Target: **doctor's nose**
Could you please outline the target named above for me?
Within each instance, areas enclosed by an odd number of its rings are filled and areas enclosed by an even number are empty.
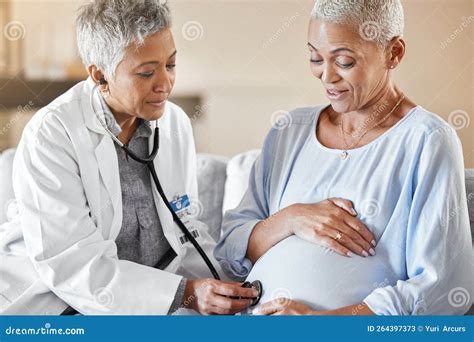
[[[170,74],[167,70],[160,70],[153,85],[153,91],[156,93],[167,93],[167,94],[171,93],[172,89],[174,85],[174,78],[175,78],[174,74]]]

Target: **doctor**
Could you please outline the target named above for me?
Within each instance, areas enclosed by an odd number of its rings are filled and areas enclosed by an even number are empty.
[[[229,296],[256,297],[255,290],[240,288],[241,284],[214,280],[204,262],[191,244],[185,239],[157,192],[146,166],[132,160],[112,139],[95,115],[94,106],[109,129],[125,145],[140,156],[147,156],[153,145],[154,128],[158,123],[160,148],[154,163],[168,200],[186,203],[186,199],[197,200],[196,157],[190,121],[180,108],[168,101],[175,80],[176,50],[170,29],[171,21],[169,9],[162,1],[97,0],[81,7],[76,23],[79,52],[90,76],[38,112],[25,128],[14,162],[14,188],[20,211],[18,217],[0,228],[0,311],[4,314],[59,314],[69,306],[84,314],[122,314],[163,315],[172,313],[181,307],[196,310],[203,314],[232,314],[250,306],[250,299],[232,300]],[[188,214],[182,207],[180,213],[189,229],[210,257],[215,243],[208,233],[208,227]],[[217,269],[219,263],[211,259]]]

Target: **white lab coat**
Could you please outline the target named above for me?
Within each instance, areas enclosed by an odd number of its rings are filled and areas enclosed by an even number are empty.
[[[13,184],[20,211],[19,217],[0,227],[0,312],[4,314],[60,314],[67,306],[66,302],[83,314],[127,314],[160,315],[167,314],[182,277],[195,278],[211,277],[211,273],[190,242],[182,244],[179,238],[183,235],[165,206],[152,181],[156,206],[166,238],[178,256],[164,271],[118,259],[115,241],[122,225],[122,204],[120,178],[116,151],[112,140],[94,116],[89,97],[94,83],[89,79],[80,83],[38,112],[26,126],[15,156]],[[192,201],[198,200],[195,147],[190,121],[182,109],[168,101],[163,117],[159,119],[160,137],[160,149],[155,161],[157,172],[168,199],[187,194]],[[198,241],[219,271],[219,267],[212,255],[214,243],[205,224],[191,219],[191,226],[199,231]],[[100,109],[100,102],[96,95],[95,108]],[[150,139],[150,151],[153,144],[153,135]]]

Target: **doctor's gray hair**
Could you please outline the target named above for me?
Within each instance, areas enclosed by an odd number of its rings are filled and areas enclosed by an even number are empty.
[[[118,65],[123,59],[126,48],[132,44],[142,45],[146,38],[171,26],[171,14],[165,0],[93,0],[79,8],[76,23],[76,29],[78,49],[82,61],[86,68],[91,64],[95,65],[108,77],[113,77]]]
[[[343,24],[352,24],[356,26],[363,39],[373,41],[381,45],[386,46],[394,37],[403,36],[404,28],[404,16],[403,7],[400,0],[317,0],[312,11],[311,17],[318,20]]]

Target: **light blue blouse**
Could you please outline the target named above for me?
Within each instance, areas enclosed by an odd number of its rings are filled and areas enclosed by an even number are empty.
[[[454,130],[440,118],[419,106],[413,109],[393,127],[369,144],[350,151],[347,159],[340,158],[342,151],[325,147],[317,139],[315,132],[319,115],[325,106],[303,108],[292,111],[289,126],[282,129],[273,128],[266,138],[261,155],[252,168],[247,192],[237,208],[226,213],[223,222],[223,237],[216,247],[215,256],[229,276],[241,280],[248,276],[254,265],[245,257],[250,234],[257,223],[293,203],[314,203],[333,197],[345,198],[353,202],[359,218],[375,234],[377,242],[376,256],[365,258],[340,256],[319,246],[300,241],[295,236],[280,242],[259,259],[254,268],[260,270],[248,278],[262,278],[266,298],[271,300],[270,290],[294,294],[293,298],[319,309],[329,309],[364,302],[378,315],[443,314],[463,314],[471,307],[474,291],[473,255],[464,180],[464,168],[461,144]]]

